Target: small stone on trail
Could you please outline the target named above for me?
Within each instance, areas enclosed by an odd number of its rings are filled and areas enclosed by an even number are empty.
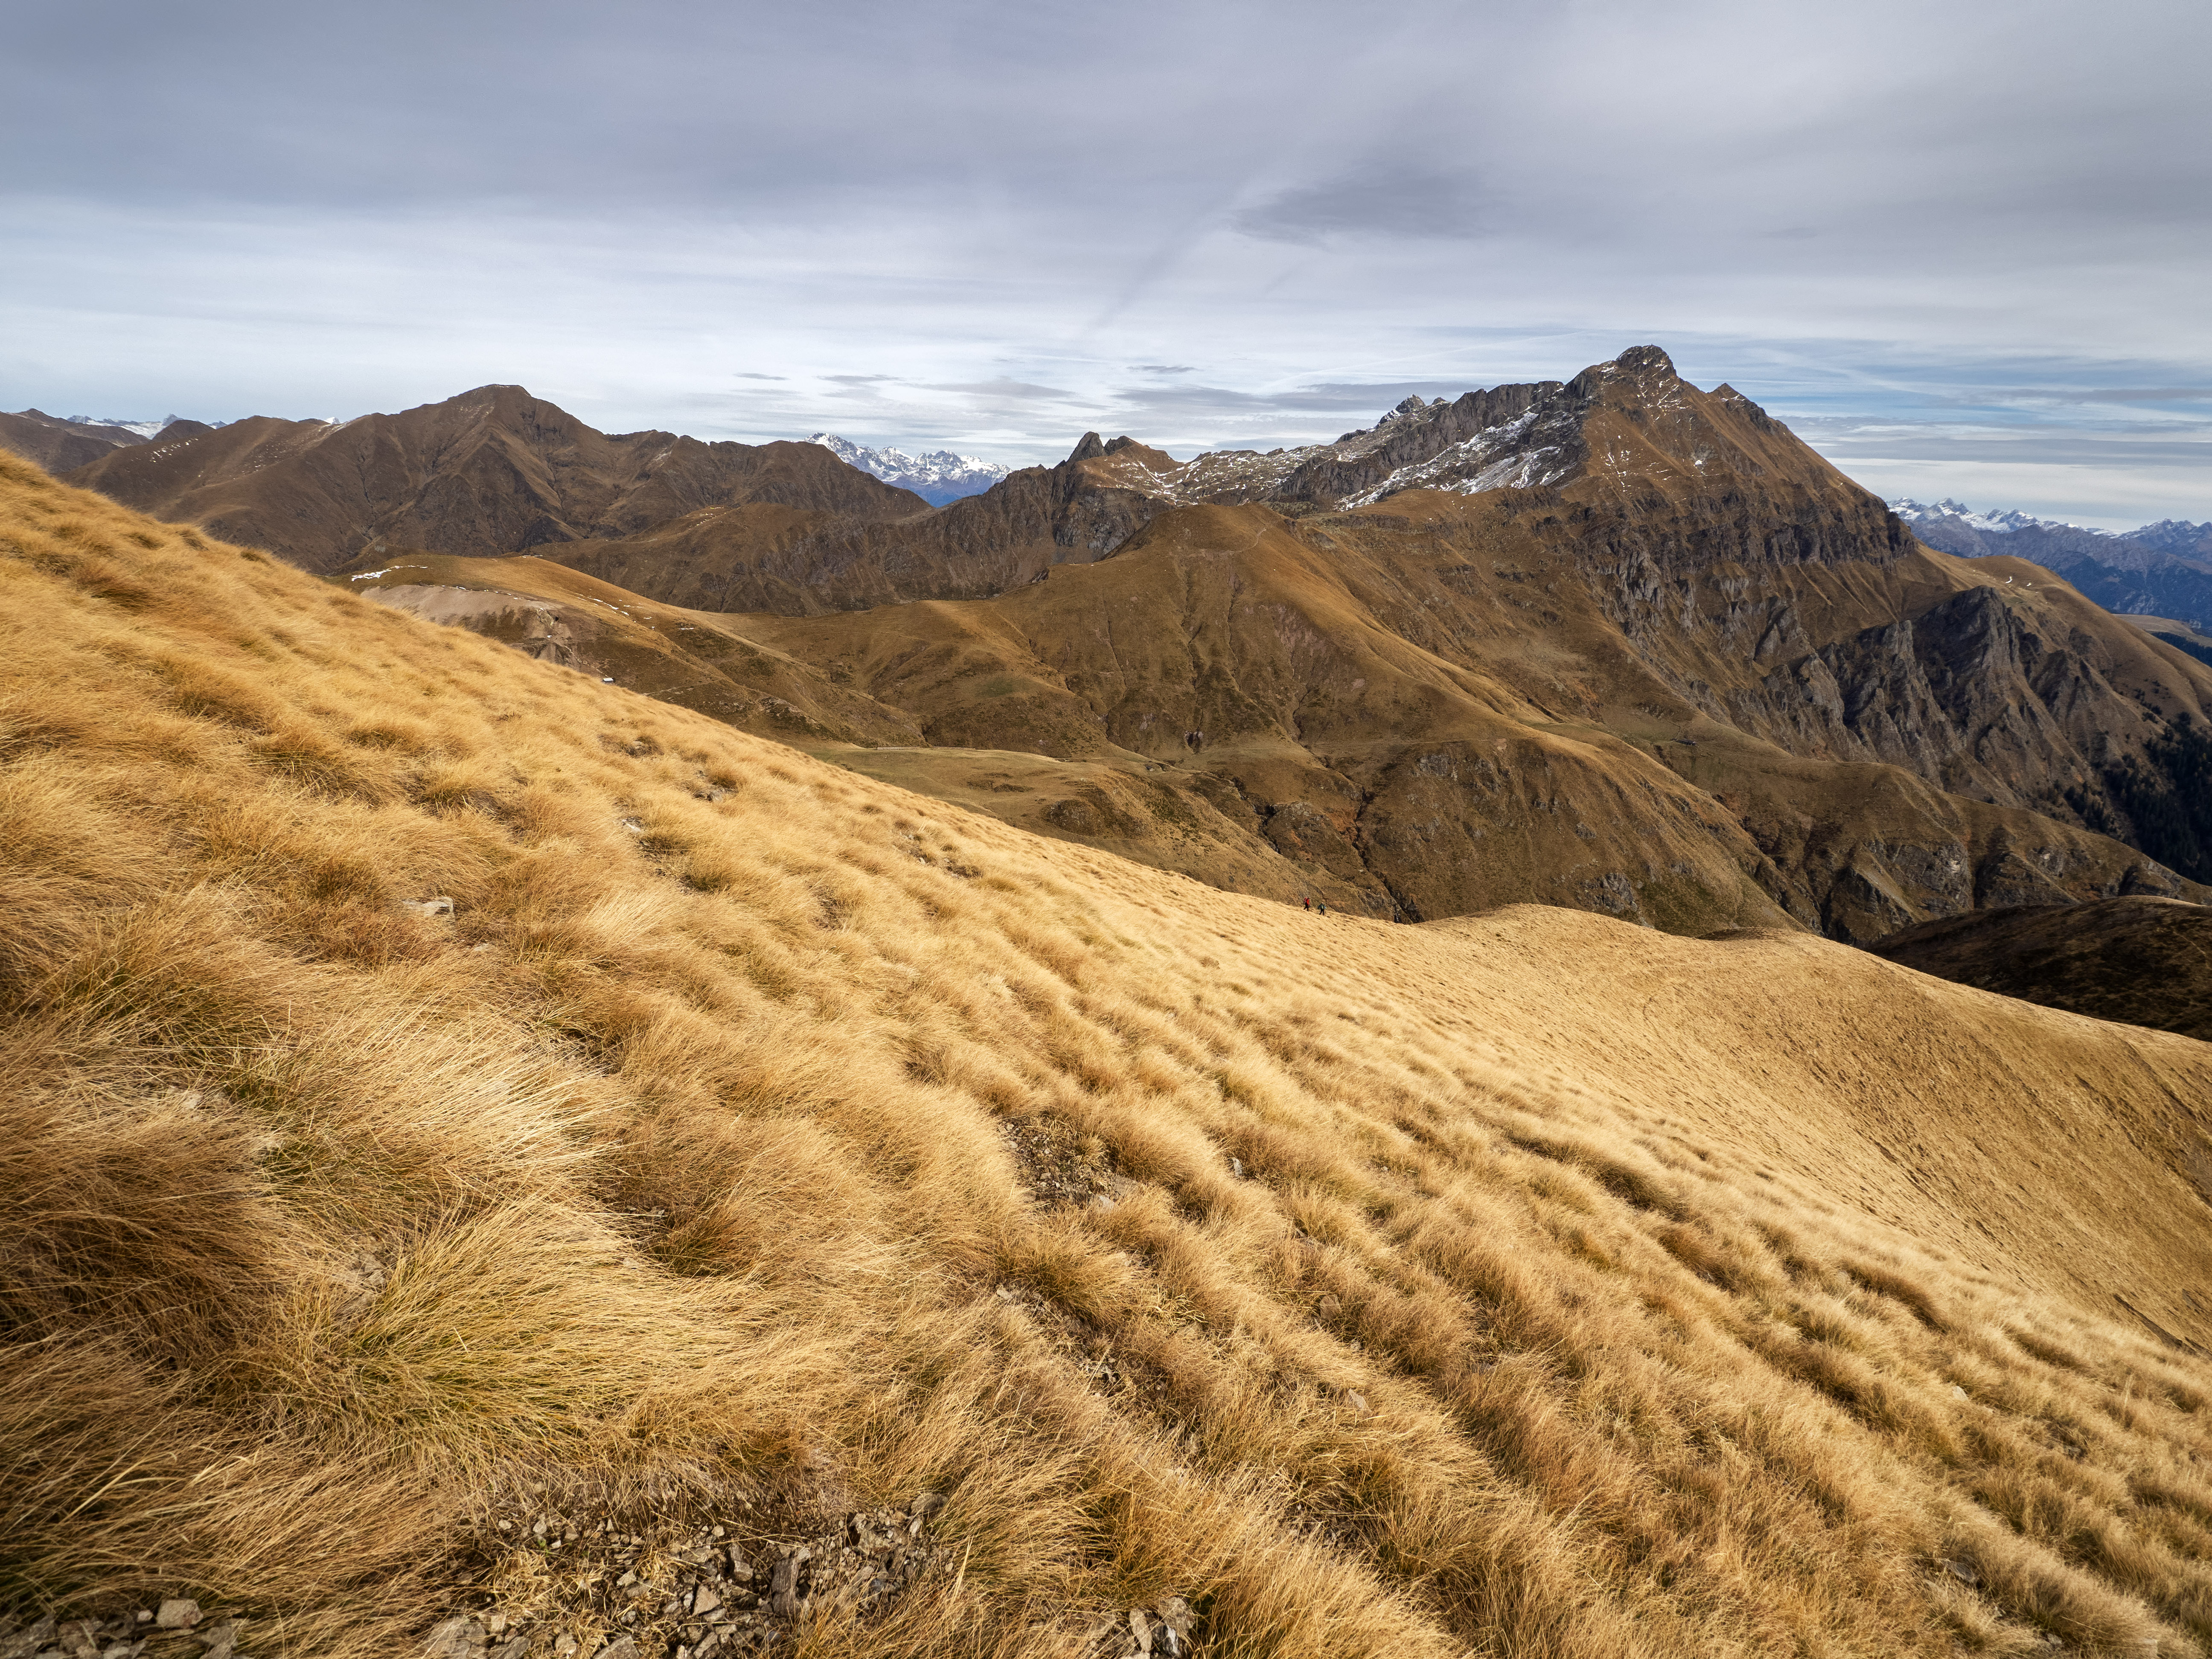
[[[775,1564],[772,1571],[768,1605],[772,1614],[780,1619],[789,1620],[796,1617],[799,1607],[796,1589],[799,1563],[795,1557],[787,1556]]]
[[[161,1601],[154,1622],[161,1629],[187,1629],[197,1625],[202,1617],[198,1602],[191,1599],[173,1598]]]
[[[8,1659],[23,1659],[46,1648],[54,1637],[57,1621],[53,1615],[48,1613],[26,1629],[0,1638],[0,1653],[8,1656]]]
[[[637,1659],[638,1652],[636,1643],[629,1637],[624,1636],[617,1638],[599,1650],[595,1659]]]
[[[235,1619],[227,1619],[202,1633],[198,1638],[206,1644],[200,1659],[231,1659],[238,1639],[240,1621]]]
[[[427,1659],[477,1659],[485,1643],[485,1631],[481,1622],[471,1614],[456,1614],[434,1627],[425,1638],[424,1650]]]
[[[691,1611],[695,1616],[702,1616],[713,1613],[721,1606],[720,1598],[710,1585],[702,1584],[696,1590],[692,1600]]]

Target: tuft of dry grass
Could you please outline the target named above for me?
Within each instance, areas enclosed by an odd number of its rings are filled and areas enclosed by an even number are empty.
[[[246,1609],[270,1652],[389,1654],[459,1606],[511,1606],[545,1653],[562,1628],[559,1576],[498,1540],[492,1520],[516,1492],[584,1494],[634,1529],[729,1503],[795,1534],[846,1508],[940,1490],[963,1566],[875,1622],[823,1623],[807,1653],[1067,1653],[1102,1611],[1188,1597],[1208,1655],[1700,1655],[2203,1650],[2212,1646],[2211,1328],[2186,1287],[2212,1282],[2197,1171],[2212,1076],[2203,1044],[2005,1002],[1801,936],[1675,940],[1580,913],[1524,908],[1417,929],[1288,911],[966,816],[131,514],[0,456],[0,1605],[75,1610],[182,1591]]]

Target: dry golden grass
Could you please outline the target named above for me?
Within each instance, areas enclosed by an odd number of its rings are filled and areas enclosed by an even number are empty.
[[[334,591],[257,555],[145,520],[0,456],[0,1606],[78,1607],[185,1589],[252,1612],[260,1652],[387,1655],[466,1598],[550,1596],[544,1568],[487,1526],[517,1490],[576,1492],[635,1523],[735,1502],[794,1519],[938,1487],[964,1571],[915,1592],[887,1622],[810,1632],[808,1654],[1064,1653],[1100,1609],[1188,1596],[1208,1655],[1691,1655],[2205,1651],[2212,1644],[2212,1370],[2199,1352],[2212,1232],[2186,1167],[2212,1127],[2204,1046],[1988,998],[1802,936],[1674,940],[1578,913],[1528,908],[1421,929],[1302,914],[1009,830]]]

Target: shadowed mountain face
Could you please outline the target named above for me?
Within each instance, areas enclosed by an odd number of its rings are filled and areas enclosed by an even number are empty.
[[[1877,943],[1875,952],[1893,962],[1953,981],[2103,1019],[2117,1020],[2212,1041],[2212,908],[2148,897],[2120,897],[2061,908],[2037,905],[1942,919],[1905,929]]]
[[[520,387],[491,386],[397,415],[373,415],[340,424],[254,417],[177,443],[161,441],[105,455],[70,478],[157,517],[193,520],[225,538],[263,546],[307,570],[327,571],[376,550],[379,543],[480,555],[636,532],[705,506],[735,510],[769,543],[819,519],[858,520],[927,512],[920,498],[867,477],[818,445],[708,443],[661,432],[605,435]]]

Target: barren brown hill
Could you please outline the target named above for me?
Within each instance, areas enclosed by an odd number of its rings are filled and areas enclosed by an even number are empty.
[[[2037,905],[1936,920],[1889,935],[1872,947],[1885,959],[1951,981],[2103,1019],[2118,1020],[2212,1041],[2212,908],[2149,897],[2124,897],[2069,907]]]
[[[1739,1656],[2202,1652],[2212,1640],[2212,1371],[2204,1170],[2212,1048],[1952,986],[1800,933],[1693,941],[1538,906],[1415,928],[1285,910],[965,814],[453,629],[439,629],[0,460],[0,1610],[27,1650],[132,1646],[260,1653],[991,1655]]]
[[[1018,471],[985,492],[921,515],[865,522],[816,520],[774,536],[744,517],[714,510],[696,513],[639,534],[562,550],[562,562],[651,597],[696,608],[801,615],[867,608],[909,599],[988,597],[1018,587],[1065,562],[1087,562],[1109,555],[1168,502],[1151,483],[1152,470],[1174,468],[1171,459],[1121,437],[1107,445],[1091,433],[1060,465]]]
[[[109,454],[71,477],[140,511],[204,524],[211,532],[264,547],[309,571],[337,568],[383,543],[482,556],[640,530],[706,506],[762,514],[768,540],[825,517],[862,520],[927,512],[921,498],[881,483],[817,445],[709,443],[660,431],[605,435],[519,386],[490,386],[395,415],[371,415],[338,424],[254,417],[179,443],[159,442]]]
[[[35,408],[13,413],[0,413],[0,447],[56,473],[86,465],[118,448],[145,442],[141,434],[125,428],[76,422],[46,415]]]

